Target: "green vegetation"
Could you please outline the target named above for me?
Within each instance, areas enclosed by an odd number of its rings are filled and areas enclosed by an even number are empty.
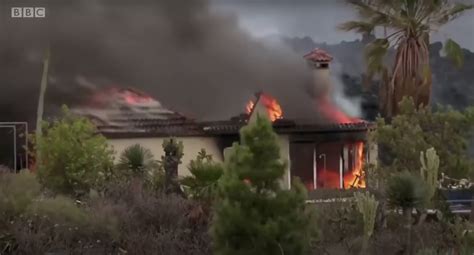
[[[41,183],[47,188],[55,192],[77,196],[87,194],[91,188],[98,188],[103,185],[106,180],[110,175],[110,171],[113,165],[113,153],[107,144],[105,137],[97,134],[94,126],[89,120],[72,115],[65,107],[62,118],[51,123],[44,123],[42,136],[36,139],[36,144],[37,151],[41,156],[41,164],[38,165],[38,177]]]
[[[368,247],[368,243],[372,235],[374,230],[376,214],[378,205],[378,201],[376,201],[375,197],[368,192],[362,193],[359,192],[354,194],[354,196],[359,213],[361,213],[363,217],[364,231],[364,236],[363,243],[361,251],[361,254],[366,254]]]
[[[420,152],[423,152],[433,147],[436,151],[439,157],[439,174],[443,173],[454,178],[465,178],[469,176],[471,169],[474,169],[474,165],[472,160],[468,154],[468,141],[471,139],[474,128],[474,108],[469,108],[462,112],[456,111],[450,108],[440,107],[436,109],[423,108],[417,109],[411,99],[405,98],[400,104],[400,114],[392,119],[391,123],[387,123],[381,117],[377,121],[376,129],[372,134],[373,142],[377,143],[381,151],[380,156],[380,163],[376,171],[384,178],[387,173],[399,172],[403,171],[418,172],[422,166],[420,160]]]
[[[278,142],[269,120],[258,116],[256,122],[242,129],[240,145],[235,143],[225,164],[224,174],[219,184],[219,202],[215,207],[215,217],[211,229],[214,242],[214,254],[305,254],[308,250],[312,231],[307,207],[305,203],[306,194],[303,186],[296,181],[293,185],[293,190],[284,190],[281,186],[281,179],[285,173],[286,163],[281,160]]]
[[[209,204],[213,201],[216,196],[217,192],[218,182],[223,174],[223,166],[219,163],[214,162],[212,159],[212,155],[208,155],[204,149],[198,154],[196,159],[191,161],[188,167],[191,174],[190,176],[187,176],[181,179],[181,184],[185,187],[187,192],[191,198],[199,200]]]
[[[461,3],[453,3],[447,0],[413,0],[401,1],[379,0],[347,0],[357,11],[360,20],[346,22],[339,27],[344,30],[365,34],[371,34],[377,28],[383,28],[389,31],[384,37],[375,39],[367,48],[366,54],[368,73],[370,77],[376,74],[381,74],[384,83],[381,89],[380,105],[385,117],[391,117],[399,113],[398,103],[406,96],[413,97],[416,107],[429,105],[431,94],[431,85],[432,81],[429,55],[430,33],[455,19],[468,10],[473,9],[472,5]],[[445,42],[445,52],[459,67],[463,62],[462,51],[459,45],[450,38]],[[384,63],[390,48],[396,49],[396,54],[391,67],[386,67]]]
[[[423,182],[426,189],[425,200],[424,202],[425,206],[429,208],[433,206],[433,200],[435,196],[436,192],[438,188],[438,173],[440,161],[435,149],[431,148],[426,151],[426,153],[422,152],[420,154],[420,161],[422,166],[420,170],[420,174]]]
[[[404,226],[406,238],[405,239],[405,246],[404,248],[405,254],[411,254],[413,249],[412,244],[412,230],[413,220],[412,216],[414,208],[420,204],[423,199],[423,191],[419,184],[420,184],[419,180],[413,175],[406,171],[398,173],[393,176],[388,180],[387,189],[387,195],[389,204],[398,210],[400,208],[402,209],[404,220]]]
[[[159,166],[158,162],[154,160],[154,157],[152,153],[149,149],[143,147],[139,144],[135,144],[126,148],[120,155],[119,162],[116,168],[119,171],[125,176],[129,177],[144,177],[149,175],[155,171]]]
[[[179,185],[178,176],[178,165],[182,163],[181,160],[184,154],[183,151],[183,144],[180,140],[179,143],[175,138],[171,138],[163,141],[162,146],[165,154],[161,159],[161,163],[165,172],[164,188],[166,193],[175,193],[180,194],[182,193]]]
[[[41,187],[36,178],[37,177],[27,171],[23,171],[18,174],[0,173],[0,218],[4,218],[8,219],[16,215],[23,213],[32,202],[36,198],[40,195]]]
[[[149,150],[139,145],[133,145],[125,149],[116,165],[112,164],[111,151],[89,122],[66,112],[62,118],[44,127],[45,133],[36,144],[42,153],[44,161],[36,175],[27,172],[12,174],[7,171],[0,172],[0,250],[2,254],[35,254],[56,253],[79,254],[155,254],[158,250],[164,254],[379,254],[421,254],[435,251],[439,254],[450,254],[454,252],[469,254],[474,246],[470,224],[456,217],[450,217],[439,202],[438,175],[443,171],[463,177],[469,172],[454,168],[465,160],[468,170],[469,162],[464,145],[469,137],[473,114],[471,109],[461,113],[446,109],[431,111],[420,109],[416,110],[412,102],[405,100],[402,107],[404,113],[395,117],[389,125],[380,120],[372,137],[387,151],[381,163],[374,167],[370,187],[370,193],[354,193],[354,200],[313,205],[305,203],[306,195],[304,187],[296,180],[291,190],[283,189],[281,180],[288,165],[281,159],[277,137],[267,119],[259,118],[241,131],[241,141],[229,150],[224,164],[216,162],[203,149],[188,166],[191,175],[178,180],[177,170],[183,155],[183,144],[175,139],[167,139],[163,144],[164,156],[157,162]],[[423,220],[429,207],[443,211],[433,220]],[[188,199],[183,197],[179,185],[183,186]],[[371,187],[371,183],[380,183],[376,188]],[[421,209],[422,215],[411,213]]]

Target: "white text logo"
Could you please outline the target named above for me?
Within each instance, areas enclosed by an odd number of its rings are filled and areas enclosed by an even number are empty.
[[[43,18],[46,16],[46,12],[44,7],[12,7],[11,10],[11,17],[14,18]]]

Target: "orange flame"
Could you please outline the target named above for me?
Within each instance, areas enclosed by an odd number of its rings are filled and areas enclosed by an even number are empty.
[[[122,96],[128,104],[138,104],[145,103],[149,102],[154,100],[150,97],[141,93],[129,90],[125,90],[122,92]]]
[[[352,118],[342,111],[335,106],[328,97],[324,97],[319,100],[318,101],[318,106],[319,110],[323,113],[325,117],[336,123],[346,123],[344,124],[358,122],[361,120],[357,118]]]
[[[365,178],[363,175],[364,155],[363,153],[364,147],[364,142],[358,142],[354,144],[356,155],[354,164],[353,169],[347,173],[343,176],[343,183],[344,189],[353,188],[366,188]],[[360,119],[351,117],[336,107],[331,101],[329,97],[324,97],[318,101],[318,106],[319,110],[323,113],[325,117],[336,123],[343,124],[353,123],[360,122]],[[334,187],[339,187],[339,175],[335,176],[323,176],[329,186]],[[333,171],[328,171],[327,174],[334,173]]]
[[[249,114],[251,113],[255,105],[255,103],[251,100],[247,103],[246,108],[246,113]]]
[[[272,122],[283,117],[283,112],[281,107],[277,100],[269,95],[261,93],[259,97],[258,102],[260,103],[266,108],[268,115]],[[251,100],[251,101],[248,102],[246,106],[246,110],[247,114],[251,114],[255,106],[255,102]]]
[[[355,165],[353,170],[344,176],[344,187],[345,189],[352,188],[365,188],[366,186],[365,179],[363,175],[363,171],[364,155],[363,156],[364,143],[362,142],[358,142],[355,144],[356,154],[356,160]]]
[[[342,186],[344,189],[359,188],[366,188],[365,176],[363,175],[364,157],[364,142],[360,141],[353,144],[350,144],[355,152],[355,156],[348,159],[351,163],[351,168],[345,171],[344,175],[342,177]],[[336,189],[341,188],[341,181],[340,170],[332,169],[323,169],[318,169],[318,182],[317,187],[323,188]],[[307,185],[311,191],[313,189],[313,185],[312,181],[307,183]]]

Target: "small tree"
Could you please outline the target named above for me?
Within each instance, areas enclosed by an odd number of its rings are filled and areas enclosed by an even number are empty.
[[[165,182],[164,180],[165,188],[165,193],[175,193],[182,194],[178,181],[178,166],[182,163],[181,160],[184,154],[183,151],[183,145],[182,141],[178,142],[173,138],[163,140],[163,144],[162,144],[165,154],[162,158],[161,162],[163,166],[165,173]]]
[[[43,128],[44,134],[36,139],[36,144],[37,150],[41,155],[41,163],[38,168],[38,178],[43,185],[53,191],[66,194],[77,195],[88,193],[90,189],[99,187],[108,178],[113,165],[113,152],[109,147],[105,138],[98,134],[93,124],[87,119],[75,116],[68,111],[66,107],[63,107],[63,117],[51,123],[44,123]]]
[[[216,195],[218,182],[221,177],[223,173],[223,169],[222,165],[213,161],[211,155],[208,155],[203,148],[199,153],[196,159],[191,161],[188,168],[192,176],[186,176],[181,180],[181,184],[186,187],[188,192],[192,198],[203,201],[207,204],[210,204]]]
[[[119,169],[123,175],[128,177],[133,176],[143,178],[152,173],[158,166],[158,162],[155,160],[151,150],[145,148],[139,144],[135,144],[126,148],[121,154],[119,160],[117,167],[118,171]]]
[[[281,160],[277,136],[273,131],[270,121],[257,115],[256,122],[248,125],[241,130],[241,143],[233,145],[230,155],[226,158],[224,174],[219,184],[219,201],[215,206],[215,216],[211,231],[214,243],[215,255],[246,254],[250,255],[255,254],[261,255],[268,254],[304,254],[308,247],[310,235],[310,218],[305,203],[306,195],[304,187],[296,181],[293,186],[293,190],[285,190],[280,186],[287,164]]]
[[[375,197],[368,192],[362,193],[357,191],[354,196],[358,210],[363,216],[364,230],[364,234],[363,245],[361,250],[361,254],[367,254],[367,250],[369,241],[373,233],[375,224],[375,220],[377,211],[378,204],[379,204]]]
[[[418,179],[414,175],[407,171],[397,173],[391,177],[388,181],[387,186],[387,196],[389,204],[397,209],[401,208],[405,219],[404,226],[406,232],[405,247],[405,254],[411,254],[412,250],[412,229],[413,221],[412,214],[415,207],[419,205],[422,200],[422,195]]]

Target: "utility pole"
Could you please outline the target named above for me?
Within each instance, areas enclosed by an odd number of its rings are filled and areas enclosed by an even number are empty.
[[[42,135],[42,126],[44,107],[44,99],[47,86],[50,56],[50,49],[48,45],[45,56],[43,60],[43,71],[41,80],[39,97],[37,111],[36,131],[35,135],[37,139],[41,137]],[[41,164],[40,163],[40,156],[38,150],[36,153],[36,157],[37,165]]]

